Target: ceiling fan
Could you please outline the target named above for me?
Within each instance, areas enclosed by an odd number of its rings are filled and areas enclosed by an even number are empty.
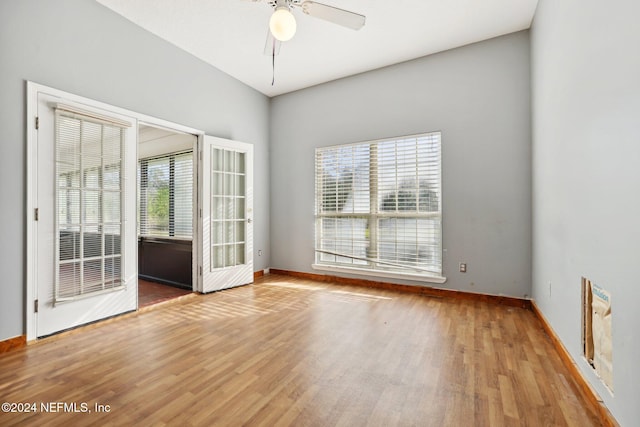
[[[297,26],[295,18],[292,12],[293,8],[300,8],[305,14],[331,22],[354,30],[358,30],[364,26],[366,17],[360,14],[324,4],[318,2],[306,0],[267,0],[266,3],[274,9],[269,22],[269,29],[265,46],[265,54],[274,55],[278,53],[280,47],[280,43],[290,40],[295,34]],[[258,2],[262,0],[249,0],[253,2]]]

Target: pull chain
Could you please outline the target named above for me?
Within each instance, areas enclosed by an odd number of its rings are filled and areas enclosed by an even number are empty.
[[[272,45],[272,81],[271,85],[273,86],[275,81],[275,51],[276,41],[274,37]]]

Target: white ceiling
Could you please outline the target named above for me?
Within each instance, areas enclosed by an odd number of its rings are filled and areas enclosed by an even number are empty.
[[[355,31],[303,14],[299,8],[294,10],[298,28],[295,37],[282,45],[280,52],[275,59],[275,84],[271,86],[272,74],[272,57],[263,53],[272,9],[265,0],[254,2],[250,0],[96,0],[140,26],[214,66],[268,96],[274,96],[336,79],[517,31],[529,28],[539,0],[320,0],[320,2],[366,15],[366,24],[361,30]]]

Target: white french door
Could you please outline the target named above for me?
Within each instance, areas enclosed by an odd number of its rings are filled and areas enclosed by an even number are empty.
[[[253,208],[253,146],[249,144],[212,137],[204,135],[201,140],[200,149],[202,158],[199,176],[200,227],[201,233],[199,253],[202,269],[198,282],[198,290],[205,293],[247,284],[253,282],[253,226],[252,222]]]
[[[34,276],[36,303],[35,334],[40,337],[135,309],[137,305],[136,228],[136,119],[106,110],[71,102],[54,95],[38,92],[37,97],[38,131],[32,175],[35,184],[33,189],[35,249]]]

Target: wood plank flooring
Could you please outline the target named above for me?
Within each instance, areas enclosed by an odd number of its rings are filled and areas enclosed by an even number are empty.
[[[596,426],[599,421],[583,400],[532,311],[476,301],[429,297],[387,290],[359,288],[268,274],[249,286],[172,302],[161,308],[94,325],[0,355],[0,402],[37,403],[37,413],[0,413],[0,426],[96,425],[303,426]],[[61,410],[55,413],[41,411],[51,402],[67,403],[67,409],[90,410],[86,413]],[[108,405],[109,412],[96,412],[96,404]]]
[[[192,291],[153,282],[141,279],[138,279],[138,304],[140,308],[152,305],[192,293]]]

